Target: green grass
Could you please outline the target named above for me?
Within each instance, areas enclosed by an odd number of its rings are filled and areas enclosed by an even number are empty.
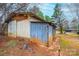
[[[17,41],[15,40],[11,40],[7,42],[6,42],[4,47],[1,47],[0,50],[0,56],[3,56],[8,54],[8,51],[6,51],[10,48],[12,48],[16,46],[17,45]]]
[[[61,38],[60,41],[60,47],[63,48],[67,48],[71,47],[72,42],[68,40]]]
[[[77,34],[71,33],[73,34],[67,34],[70,36],[79,37],[79,35]]]
[[[72,39],[72,36],[75,37],[79,36],[75,34],[69,34],[67,35],[61,35],[60,42],[60,47],[61,51],[65,54],[63,55],[74,56],[79,56],[79,42],[78,41],[74,41],[71,39],[66,38],[66,36],[70,36]]]
[[[5,46],[11,47],[15,47],[17,45],[17,41],[15,40],[11,40],[5,44],[7,45]]]

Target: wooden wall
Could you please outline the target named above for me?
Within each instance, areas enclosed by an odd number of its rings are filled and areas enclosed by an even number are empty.
[[[30,32],[30,28],[28,27],[30,27],[30,23],[26,20],[18,21],[15,20],[11,21],[8,25],[8,35],[10,36],[14,36],[14,37],[18,36],[23,37],[30,37],[30,33],[28,32]]]

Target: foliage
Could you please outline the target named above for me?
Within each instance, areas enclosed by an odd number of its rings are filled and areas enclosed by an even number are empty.
[[[46,21],[51,22],[53,20],[48,16],[46,14],[45,19]]]
[[[35,14],[38,16],[42,19],[44,19],[44,17],[42,11],[39,11]]]
[[[51,22],[52,19],[48,16],[46,15],[44,16],[43,12],[40,10],[38,6],[34,6],[31,10],[31,12],[35,14],[42,19],[48,22]]]
[[[55,21],[57,23],[57,27],[60,31],[61,35],[63,32],[63,22],[65,19],[64,20],[64,15],[61,10],[61,5],[57,3],[54,9],[54,13],[53,13],[52,17]]]
[[[60,4],[57,3],[54,9],[54,14],[53,12],[52,19],[54,16],[55,19],[59,17],[61,15]]]
[[[44,20],[48,22],[52,22],[53,21],[51,17],[50,19],[50,17],[46,15],[44,16],[42,11],[38,11],[36,14],[37,16]]]

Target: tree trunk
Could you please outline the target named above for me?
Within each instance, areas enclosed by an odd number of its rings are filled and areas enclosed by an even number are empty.
[[[63,28],[61,24],[60,27],[60,34],[63,34]]]

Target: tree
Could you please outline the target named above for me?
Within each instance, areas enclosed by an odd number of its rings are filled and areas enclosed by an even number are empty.
[[[71,14],[75,15],[75,16],[77,20],[76,26],[74,25],[73,25],[76,30],[78,28],[79,20],[79,4],[77,3],[70,3],[72,4],[67,4],[67,6],[69,9],[71,13]]]
[[[57,28],[58,26],[61,34],[63,33],[63,24],[62,23],[64,19],[63,18],[63,14],[61,10],[61,5],[57,3],[54,9],[54,12],[52,17],[55,21],[57,24]]]
[[[40,11],[39,7],[36,5],[33,6],[33,7],[29,9],[30,11],[31,12],[36,14],[37,13]]]
[[[74,3],[73,2],[74,10],[75,8],[74,12],[76,15],[78,19],[77,20],[78,22],[76,23],[77,27],[76,25],[78,34],[79,32],[79,4],[77,3],[78,4]]]
[[[39,10],[36,14],[36,15],[42,19],[44,19],[44,15],[43,15],[42,11]]]
[[[71,23],[71,29],[76,30],[77,30],[78,22],[79,21],[75,18],[74,17]]]
[[[64,31],[69,30],[69,24],[68,20],[64,20],[63,23],[63,29],[65,34],[66,32]]]
[[[0,32],[4,32],[6,25],[6,23],[3,23],[7,20],[6,19],[10,13],[17,12],[21,12],[24,11],[22,12],[26,11],[27,13],[27,9],[29,5],[28,3],[24,4],[26,3],[22,4],[24,3],[5,3],[7,4],[3,3],[0,3],[0,25],[1,29],[0,27]],[[3,24],[4,24],[4,25],[3,26]]]
[[[5,3],[7,4],[1,3],[0,6],[1,6],[0,9],[1,15],[0,16],[0,20],[2,20],[2,22],[6,20],[4,19],[8,16],[7,15],[13,12],[25,11],[24,10],[26,11],[25,7],[26,8],[27,8],[29,4],[27,3],[28,4],[16,3],[7,3],[9,4]]]
[[[52,18],[48,17],[50,16],[45,15],[45,20],[48,22],[52,22]]]
[[[43,12],[39,9],[38,5],[40,4],[35,4],[32,8],[28,9],[31,11],[28,11],[33,13],[42,19],[44,19],[44,17]]]

